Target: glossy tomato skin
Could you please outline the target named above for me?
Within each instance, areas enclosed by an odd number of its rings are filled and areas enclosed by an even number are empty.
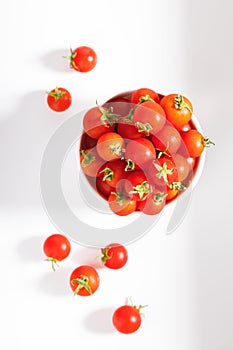
[[[148,197],[143,201],[138,202],[138,207],[137,205],[138,210],[139,210],[148,215],[155,215],[161,212],[163,209],[166,203],[166,199],[167,193],[165,192],[160,192],[159,190],[155,190],[151,193],[150,193]]]
[[[72,98],[70,93],[67,89],[60,87],[59,87],[52,90],[48,93],[47,99],[47,103],[50,108],[54,111],[58,112],[62,112],[68,109],[70,106],[72,102]]]
[[[128,259],[128,253],[126,248],[122,245],[118,243],[110,243],[112,244],[108,244],[105,248],[101,249],[102,255],[102,261],[105,266],[111,269],[119,269],[121,268],[127,263]]]
[[[155,147],[160,150],[164,151],[164,150],[169,154],[173,154],[177,152],[180,147],[181,143],[181,137],[179,131],[171,125],[167,124],[155,135],[151,135],[151,140]]]
[[[50,236],[44,241],[43,248],[43,250],[45,254],[48,258],[52,258],[58,261],[62,261],[63,260],[70,254],[71,246],[71,245],[68,239],[64,236],[60,234],[54,234]]]
[[[74,293],[79,295],[82,296],[89,296],[95,293],[99,286],[100,280],[99,276],[95,268],[91,266],[87,265],[83,265],[78,267],[74,270],[73,271],[70,276],[70,286]]]
[[[142,201],[149,195],[151,187],[144,172],[140,170],[135,170],[137,171],[134,171],[128,175],[124,184],[124,190],[125,194],[134,200],[137,201]]]
[[[117,331],[118,331],[125,334],[129,334],[134,332],[138,330],[141,325],[141,317],[140,313],[135,307],[128,305],[124,305],[115,310],[114,314],[113,312],[112,322]]]
[[[192,129],[182,133],[182,138],[184,142],[188,153],[190,157],[195,158],[199,157],[202,153],[204,149],[204,138],[202,134],[198,131],[194,129]]]
[[[91,48],[86,46],[82,46],[75,49],[76,50],[71,50],[70,63],[71,67],[75,70],[81,72],[88,72],[90,71],[96,66],[97,62],[97,57],[96,52]]]
[[[163,97],[160,103],[166,114],[167,119],[173,126],[179,130],[181,130],[190,120],[192,116],[193,108],[191,102],[185,97],[181,95],[177,94],[170,94],[168,95]]]
[[[157,103],[153,101],[147,101],[137,106],[134,111],[133,116],[133,121],[141,134],[145,136],[153,135],[160,131],[162,129],[165,124],[166,120],[166,115],[162,107]]]
[[[87,176],[96,177],[100,176],[101,173],[100,173],[104,164],[104,162],[99,156],[97,153],[96,148],[91,148],[93,149],[81,150],[80,161],[80,165],[82,170]]]
[[[85,133],[94,139],[98,139],[102,134],[113,131],[115,127],[114,125],[110,125],[108,121],[104,120],[106,121],[101,120],[103,113],[100,108],[97,106],[88,110],[85,114],[83,120],[83,126]],[[102,108],[106,111],[108,109],[104,108]]]
[[[155,149],[153,143],[149,140],[145,138],[141,138],[133,140],[132,140],[127,144],[125,154],[125,159],[129,159],[133,161],[137,167],[142,169],[147,166],[148,163],[154,159],[155,159],[156,155]]]
[[[104,134],[100,136],[97,142],[97,151],[100,157],[105,160],[108,161],[112,161],[121,158],[123,154],[124,144],[124,139],[118,134],[114,132],[110,132]]]
[[[160,102],[160,99],[158,94],[154,91],[148,88],[142,88],[135,90],[132,94],[130,99],[131,103],[137,104],[147,102],[145,101],[150,101],[152,100],[158,103]]]
[[[134,200],[125,196],[120,195],[121,198],[120,201],[116,195],[117,194],[111,193],[108,199],[108,203],[111,210],[116,214],[120,216],[126,216],[132,213],[136,210],[137,202]]]

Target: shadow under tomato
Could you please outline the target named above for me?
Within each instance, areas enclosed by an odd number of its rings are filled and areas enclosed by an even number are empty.
[[[78,265],[90,265],[97,269],[104,268],[104,265],[101,260],[101,253],[100,249],[88,248],[81,248],[74,253],[71,258],[74,263]]]
[[[55,296],[65,296],[70,295],[72,298],[72,291],[69,285],[69,277],[71,272],[71,268],[65,268],[61,266],[62,262],[58,264],[60,266],[56,271],[52,271],[52,267],[50,266],[50,262],[45,261],[45,264],[48,264],[47,269],[48,267],[48,272],[47,272],[38,280],[38,284],[37,286],[40,290],[42,293]]]
[[[43,257],[43,253],[42,249],[44,238],[43,236],[33,236],[35,237],[30,237],[23,240],[19,243],[16,249],[20,259],[26,262],[32,262],[39,261],[44,258]]]
[[[84,319],[84,325],[87,330],[93,333],[112,333],[116,332],[112,324],[112,316],[114,311],[114,307],[104,307],[106,308],[98,309],[88,314],[87,315]]]
[[[74,70],[69,68],[69,60],[65,57],[70,55],[70,51],[69,48],[60,48],[62,49],[53,50],[46,53],[45,55],[41,56],[41,60],[42,64],[48,68],[50,70],[54,70],[60,72],[73,72]]]

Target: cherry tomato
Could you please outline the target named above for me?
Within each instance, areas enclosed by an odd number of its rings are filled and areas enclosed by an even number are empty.
[[[193,108],[191,102],[185,97],[179,94],[171,94],[162,98],[160,102],[160,104],[164,110],[166,114],[167,119],[178,129],[182,129],[190,120],[192,116],[193,110]]]
[[[46,261],[51,261],[53,270],[55,271],[55,264],[60,261],[64,260],[70,253],[71,247],[70,241],[64,236],[60,234],[54,234],[50,236],[44,241],[43,248],[44,253],[47,257]]]
[[[100,136],[97,142],[97,151],[100,157],[105,160],[108,161],[112,161],[120,158],[123,156],[124,148],[124,139],[118,134],[113,132],[109,132],[104,134]]]
[[[140,311],[142,307],[142,306],[137,307],[128,305],[124,305],[115,310],[113,314],[112,321],[113,324],[117,331],[118,331],[125,334],[129,334],[134,332],[138,330],[141,325],[141,316]]]
[[[103,181],[105,181],[112,187],[116,188],[118,182],[123,179],[127,176],[127,170],[126,172],[127,163],[123,160],[119,160],[121,159],[106,163],[101,173],[103,173]]]
[[[195,158],[200,156],[202,153],[205,147],[209,147],[211,144],[215,144],[208,138],[205,138],[200,132],[195,129],[192,129],[182,133],[182,137],[190,157],[191,157]]]
[[[133,92],[130,99],[131,103],[138,104],[143,103],[147,101],[154,101],[158,103],[160,102],[160,99],[158,94],[154,91],[148,88],[141,88]]]
[[[128,259],[128,253],[126,249],[123,245],[116,243],[112,243],[101,249],[102,256],[101,259],[104,265],[109,268],[112,269],[119,269],[123,267],[126,263]]]
[[[120,119],[117,125],[117,132],[124,138],[128,139],[132,139],[141,138],[142,134],[138,132],[138,129],[134,124],[131,117],[127,116]]]
[[[120,193],[116,192],[112,192],[109,197],[108,199],[108,203],[111,210],[116,214],[120,216],[125,216],[130,214],[136,210],[137,202],[134,200]]]
[[[155,190],[151,193],[150,193],[148,197],[143,201],[138,202],[138,207],[137,205],[138,210],[139,210],[148,215],[154,215],[160,213],[164,207],[166,203],[166,199],[167,193],[158,191],[159,190]]]
[[[91,266],[85,265],[81,266],[80,266],[73,271],[70,276],[70,284],[71,288],[74,292],[74,294],[77,294],[81,296],[87,296],[91,295],[95,293],[99,286],[100,279],[96,269]]]
[[[156,135],[152,135],[151,140],[157,149],[165,152],[168,154],[172,154],[176,152],[179,148],[181,144],[181,138],[180,134],[177,130],[177,129],[170,125],[165,125]]]
[[[141,168],[146,167],[147,163],[155,159],[156,155],[155,149],[152,143],[152,142],[145,138],[140,138],[138,139],[132,140],[127,144],[125,152],[125,159],[130,160],[134,163],[137,168]]]
[[[97,56],[95,52],[92,48],[86,46],[83,46],[79,47],[74,50],[70,49],[71,55],[68,57],[70,61],[70,66],[75,70],[81,72],[88,72],[92,70],[96,65],[97,61]]]
[[[83,121],[83,126],[84,130],[90,137],[94,139],[98,139],[102,134],[113,131],[115,127],[115,122],[121,117],[116,114],[114,114],[112,108],[107,109],[103,107],[99,106],[96,106],[87,111],[84,116]]]
[[[178,180],[182,182],[183,181],[187,178],[191,169],[190,164],[188,160],[188,159],[177,153],[172,156],[174,162],[178,173]]]
[[[94,177],[100,176],[101,167],[103,166],[104,162],[98,155],[95,147],[91,149],[83,150],[80,151],[81,155],[80,156],[80,165],[84,173],[89,176]]]
[[[153,101],[147,101],[137,106],[134,111],[133,116],[133,121],[138,129],[138,131],[144,135],[149,136],[150,134],[154,135],[155,134],[162,129],[165,124],[166,120],[166,116],[164,111],[162,107],[157,103]]]
[[[162,157],[157,159],[150,163],[147,170],[148,174],[148,178],[151,183],[157,186],[165,188],[164,187],[165,185],[175,181],[178,181],[178,173],[176,167],[176,165],[171,157],[163,156]]]
[[[147,178],[144,172],[140,170],[136,170],[131,173],[127,176],[126,180],[124,183],[124,188],[126,195],[136,201],[143,201],[149,194],[151,189],[150,185],[147,180]]]
[[[111,192],[114,192],[115,190],[115,188],[114,188],[107,183],[108,182],[103,180],[104,174],[102,173],[101,175],[96,178],[96,187],[100,194],[104,196],[106,199],[110,196]]]
[[[70,107],[72,100],[72,99],[71,95],[69,91],[61,87],[57,87],[49,92],[48,91],[47,102],[49,107],[53,110],[57,112],[62,112],[66,110]]]
[[[89,149],[92,148],[96,145],[97,141],[97,139],[92,138],[87,134],[84,132],[81,138],[80,145],[80,149],[83,150]]]

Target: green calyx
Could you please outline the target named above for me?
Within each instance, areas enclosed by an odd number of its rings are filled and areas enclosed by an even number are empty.
[[[140,199],[140,200],[144,200],[148,196],[150,192],[150,188],[148,188],[148,183],[147,181],[143,181],[142,183],[136,186],[133,186],[133,190],[130,191],[129,194],[138,194]]]
[[[125,159],[125,160],[127,164],[125,168],[125,171],[131,171],[135,170],[135,162],[134,164],[133,160],[129,159]]]
[[[146,136],[149,136],[151,130],[153,130],[152,126],[148,123],[146,123],[136,122],[135,125],[138,129],[138,132],[145,132]]]
[[[102,255],[101,258],[102,263],[105,264],[107,260],[111,259],[112,257],[112,255],[108,255],[108,253],[110,249],[110,247],[105,247],[107,248],[102,248],[101,251]]]
[[[98,105],[98,103],[96,100],[96,104],[102,115],[101,114],[100,120],[102,124],[106,127],[112,126],[122,117],[118,114],[113,113],[113,107],[109,107],[108,109],[103,108],[102,106]]]
[[[121,206],[125,205],[124,204],[125,199],[126,197],[118,192],[111,192],[111,194],[115,195],[116,199],[116,203]]]
[[[149,101],[155,101],[149,96],[151,95],[147,94],[145,95],[140,97],[139,100],[139,104]]]
[[[153,198],[156,203],[162,203],[167,196],[167,193],[161,192],[160,193],[156,193]]]
[[[137,106],[135,106],[131,108],[128,114],[123,120],[123,122],[127,124],[128,122],[129,124],[133,123],[133,114]]]
[[[121,147],[121,144],[120,143],[116,143],[112,145],[109,145],[109,147],[111,151],[111,153],[117,155],[119,157],[121,157],[125,151],[125,149]]]
[[[57,271],[56,270],[55,266],[59,267],[58,263],[57,262],[58,260],[54,258],[50,257],[46,258],[45,261],[47,261],[51,262],[52,267],[53,271]]]
[[[67,92],[63,91],[60,90],[56,87],[54,92],[48,92],[48,95],[54,97],[55,101],[57,101],[63,97],[63,95]]]
[[[95,156],[93,156],[93,151],[91,150],[87,152],[86,152],[83,150],[80,151],[80,152],[83,156],[84,157],[81,163],[82,167],[85,167],[89,165],[94,161],[96,160]]]
[[[190,111],[191,114],[192,112],[192,111],[187,103],[184,101],[184,97],[183,96],[179,94],[180,95],[175,96],[174,99],[174,105],[176,109],[181,110],[182,110],[186,108]]]
[[[104,181],[108,180],[111,181],[113,180],[114,172],[114,171],[107,167],[103,169],[100,173],[104,173],[106,175],[104,175],[102,180]]]
[[[203,140],[204,147],[210,147],[211,145],[215,145],[215,143],[208,138],[206,137],[204,137]]]
[[[169,188],[172,190],[176,190],[181,191],[186,190],[186,186],[183,185],[182,182],[173,182],[169,184]]]
[[[81,275],[80,278],[73,279],[71,282],[73,284],[74,282],[78,283],[78,285],[74,292],[74,295],[79,294],[77,293],[81,290],[80,289],[84,288],[89,292],[87,293],[92,294],[92,292],[91,288],[89,284],[89,278],[87,276],[83,275]]]
[[[159,172],[155,175],[160,179],[160,177],[161,179],[162,177],[166,184],[167,182],[168,184],[168,180],[167,175],[171,175],[175,170],[176,169],[168,169],[167,166],[167,162],[164,162],[163,166],[160,165],[154,162],[155,163],[153,163],[155,167],[158,171]]]
[[[140,313],[143,308],[148,307],[148,305],[141,305],[137,306],[133,305],[134,310],[135,309]]]

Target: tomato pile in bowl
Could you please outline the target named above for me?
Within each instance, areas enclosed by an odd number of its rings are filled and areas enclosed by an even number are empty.
[[[123,216],[139,211],[147,215],[155,215],[162,211],[164,207],[184,192],[194,181],[205,147],[210,145],[211,141],[203,136],[201,130],[197,126],[199,124],[193,114],[193,106],[187,98],[179,94],[172,94],[164,96],[150,89],[146,88],[123,93],[113,97],[101,106],[97,105],[86,112],[83,118],[83,132],[80,143],[80,166],[88,182],[103,199],[107,201],[110,208],[116,215]]]

